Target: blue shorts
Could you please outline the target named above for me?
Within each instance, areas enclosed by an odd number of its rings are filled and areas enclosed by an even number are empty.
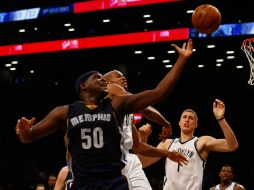
[[[102,180],[94,182],[91,182],[80,185],[75,185],[75,181],[74,184],[72,186],[72,190],[129,190],[128,182],[126,177],[124,176],[119,176],[111,178],[110,178],[106,180]]]

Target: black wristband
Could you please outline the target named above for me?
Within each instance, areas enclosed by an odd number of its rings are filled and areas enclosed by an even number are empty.
[[[224,119],[226,118],[222,117],[218,119],[215,120],[219,121]]]

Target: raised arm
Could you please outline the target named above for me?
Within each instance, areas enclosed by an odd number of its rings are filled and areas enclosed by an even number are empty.
[[[128,113],[136,112],[140,110],[142,110],[149,106],[153,105],[162,101],[166,98],[171,91],[178,80],[181,74],[188,59],[192,54],[193,46],[191,38],[188,42],[183,44],[182,48],[178,47],[177,45],[173,44],[172,45],[176,50],[178,52],[179,56],[176,62],[173,67],[157,86],[156,88],[152,90],[148,90],[135,94],[131,94],[119,96],[114,96],[112,99],[112,104],[116,111],[118,112],[122,112],[123,114]]]
[[[160,138],[163,140],[170,137],[172,133],[171,128],[170,122],[158,111],[154,108],[150,106],[143,110],[139,111],[145,118],[158,124],[163,126],[163,129],[161,135],[160,133]],[[126,91],[123,87],[118,84],[110,82],[107,86],[108,92],[108,96],[112,98],[114,96],[126,94],[130,94],[130,93]]]
[[[68,106],[62,106],[54,109],[42,120],[39,123],[35,124],[35,118],[33,117],[32,119],[28,119],[24,117],[18,119],[16,126],[16,133],[19,137],[20,141],[23,143],[30,143],[36,140],[49,135],[56,131],[57,130],[66,126],[66,122],[67,116]]]
[[[139,111],[145,118],[156,123],[166,127],[170,127],[170,123],[159,111],[154,108],[150,106],[148,106],[148,107],[144,109]],[[119,95],[128,94],[132,94],[128,92],[123,88],[123,87],[118,84],[113,83],[109,83],[107,86],[108,92],[108,96],[111,97]]]
[[[225,106],[223,102],[221,100],[217,99],[213,102],[213,109],[214,115],[224,135],[224,138],[222,139],[218,139],[211,137],[204,137],[207,138],[205,147],[210,151],[227,152],[231,152],[237,150],[239,145],[236,137],[233,131],[227,122],[224,115],[225,113]]]

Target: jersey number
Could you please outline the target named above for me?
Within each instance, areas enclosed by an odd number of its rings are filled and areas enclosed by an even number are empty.
[[[92,146],[96,148],[102,148],[104,144],[103,141],[103,130],[99,127],[97,127],[93,129],[93,132],[91,128],[89,128],[81,129],[81,139],[83,140],[82,144],[82,148],[85,149],[90,149]]]

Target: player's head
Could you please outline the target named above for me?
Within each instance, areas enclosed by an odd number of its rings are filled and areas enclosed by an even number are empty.
[[[232,166],[231,166],[227,164],[225,165],[223,165],[219,173],[220,181],[224,183],[228,183],[231,182],[234,176],[233,170]]]
[[[90,71],[88,72],[87,72],[78,77],[77,81],[76,79],[75,87],[76,93],[79,94],[82,92],[80,91],[99,92],[106,92],[107,88],[107,82],[102,76],[100,72],[96,71]]]
[[[86,81],[89,77],[96,73],[100,73],[97,71],[90,71],[88,72],[87,72],[83,74],[78,77],[75,83],[75,90],[78,95],[80,91],[80,85]]]
[[[128,90],[128,86],[127,81],[123,74],[119,71],[117,70],[113,70],[111,71],[107,72],[109,73],[104,74],[104,78],[109,82],[107,83],[113,83],[117,84],[121,86],[126,90]]]
[[[186,109],[182,112],[181,117],[179,123],[179,125],[182,131],[190,132],[194,131],[195,127],[196,128],[198,124],[198,117],[195,111],[191,109]]]
[[[45,190],[46,188],[46,186],[44,184],[40,183],[36,185],[35,190]]]
[[[48,185],[51,189],[52,188],[54,187],[56,182],[57,176],[56,174],[50,174],[48,177]]]

